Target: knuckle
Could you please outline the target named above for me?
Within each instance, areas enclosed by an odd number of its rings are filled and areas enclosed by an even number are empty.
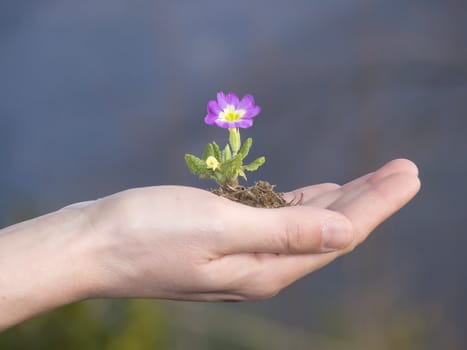
[[[285,246],[286,250],[290,253],[297,253],[301,251],[306,239],[306,233],[300,225],[296,223],[288,222],[285,227]]]

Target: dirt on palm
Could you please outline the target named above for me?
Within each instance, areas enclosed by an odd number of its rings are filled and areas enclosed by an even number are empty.
[[[254,207],[267,208],[276,208],[297,205],[301,203],[301,198],[292,200],[291,202],[287,202],[284,198],[283,194],[274,191],[274,186],[265,181],[259,181],[250,187],[246,187],[239,185],[233,187],[229,186],[226,186],[211,190],[212,193],[240,203]]]

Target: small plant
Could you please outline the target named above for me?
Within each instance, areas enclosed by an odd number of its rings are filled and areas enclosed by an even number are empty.
[[[224,94],[223,92],[218,92],[216,100],[209,101],[207,109],[208,113],[204,120],[207,125],[215,125],[221,128],[228,129],[229,135],[229,142],[222,150],[216,142],[212,142],[207,145],[201,158],[195,156],[190,154],[185,154],[185,161],[190,171],[202,179],[211,179],[215,181],[222,187],[233,187],[238,186],[238,177],[246,178],[245,171],[256,171],[265,161],[265,157],[260,157],[248,164],[244,165],[244,161],[248,154],[252,145],[252,138],[247,138],[242,145],[240,133],[240,128],[250,128],[253,124],[253,118],[260,114],[261,108],[255,104],[253,96],[249,95],[244,96],[241,100],[233,93]]]
[[[238,178],[241,177],[246,180],[246,171],[255,171],[265,163],[265,157],[260,157],[245,165],[244,160],[248,155],[252,145],[252,139],[248,138],[242,143],[240,132],[240,128],[250,128],[253,124],[253,119],[260,113],[261,108],[256,105],[252,95],[245,95],[241,100],[233,93],[224,94],[223,92],[217,92],[217,100],[210,100],[207,107],[207,114],[204,120],[206,124],[217,126],[224,129],[228,129],[229,135],[229,142],[221,149],[216,142],[212,142],[207,145],[201,158],[189,154],[185,154],[185,161],[190,171],[202,179],[211,179],[218,183],[220,187],[211,191],[216,194],[241,203],[256,207],[263,207],[274,208],[292,204],[286,202],[281,193],[276,193],[268,182],[260,181],[251,187],[244,187],[238,184]]]

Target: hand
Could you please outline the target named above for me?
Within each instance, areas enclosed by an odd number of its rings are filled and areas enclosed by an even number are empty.
[[[300,189],[285,195],[290,200],[303,194],[302,205],[277,209],[258,209],[235,203],[198,189],[174,186],[153,187],[129,190],[80,206],[93,229],[87,237],[100,243],[100,249],[93,256],[90,296],[105,297],[143,297],[194,300],[251,300],[271,297],[291,283],[329,263],[341,255],[349,252],[362,242],[375,227],[407,203],[418,191],[420,185],[417,167],[408,160],[394,160],[376,171],[341,186],[334,184],[321,184]]]
[[[56,212],[0,230],[0,331],[32,316],[78,300],[95,297],[141,297],[192,300],[251,300],[271,297],[289,284],[329,263],[341,255],[351,251],[364,240],[375,227],[407,203],[419,189],[418,169],[408,160],[394,160],[377,171],[343,185],[322,184],[299,189],[286,195],[289,200],[302,196],[302,205],[277,209],[258,209],[235,203],[202,190],[187,187],[163,186],[128,190],[99,200],[72,205]]]

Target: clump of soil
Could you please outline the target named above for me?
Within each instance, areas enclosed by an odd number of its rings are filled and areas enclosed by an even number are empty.
[[[297,205],[301,203],[301,198],[297,200],[295,199],[288,203],[283,197],[283,194],[274,191],[274,186],[265,181],[259,181],[254,184],[254,186],[246,187],[239,185],[233,186],[226,186],[211,190],[212,193],[240,203],[254,207],[269,208],[276,208],[288,206]]]

